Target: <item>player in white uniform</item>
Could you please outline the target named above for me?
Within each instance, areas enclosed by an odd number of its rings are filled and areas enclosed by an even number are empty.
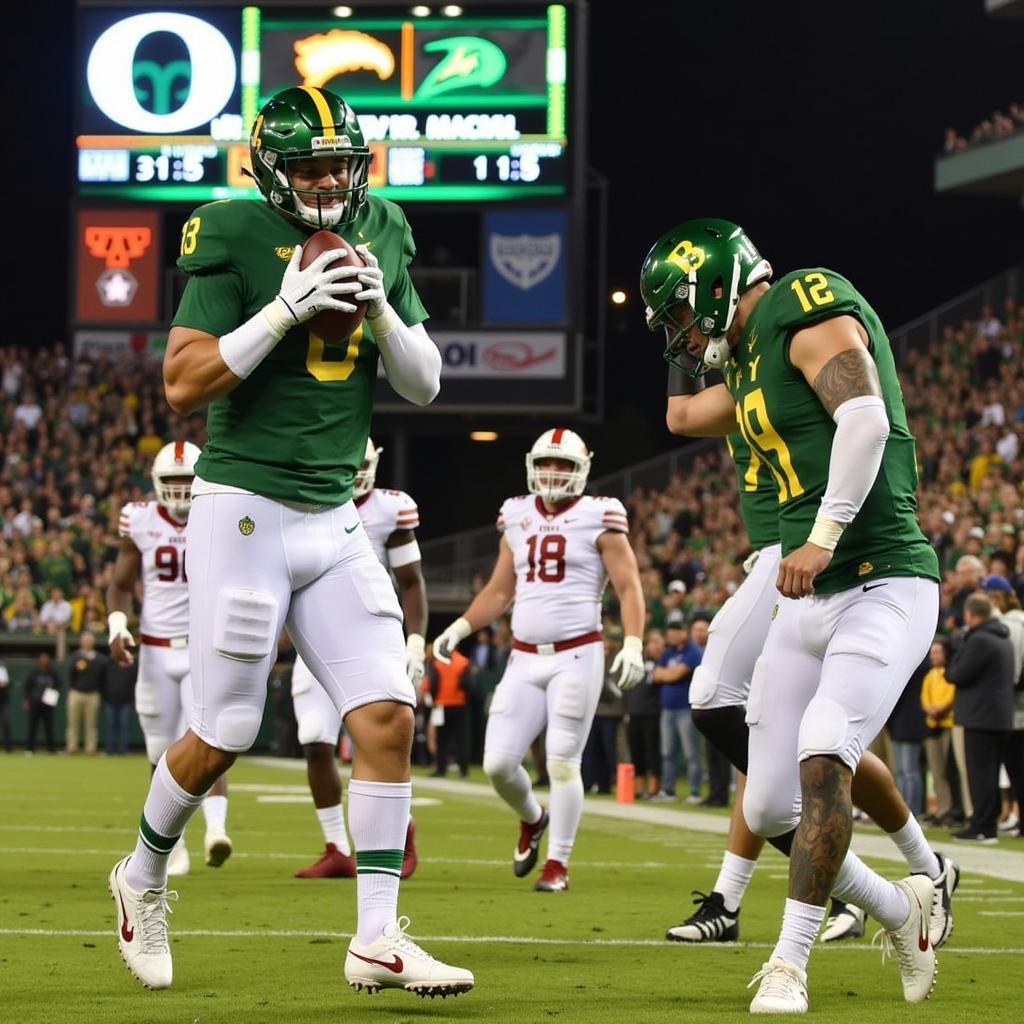
[[[400,597],[406,630],[406,672],[417,691],[425,671],[424,640],[427,618],[427,600],[415,530],[419,525],[419,514],[413,498],[401,491],[374,487],[381,449],[368,437],[365,459],[354,480],[353,496],[364,530],[378,560],[392,571]],[[325,853],[313,864],[294,873],[298,878],[356,877],[356,866],[346,831],[342,801],[342,783],[334,755],[341,726],[341,716],[325,689],[317,682],[307,664],[297,654],[292,675],[292,695],[299,736],[307,762],[307,777],[325,842]],[[415,823],[410,816],[400,878],[408,878],[416,868]]]
[[[132,665],[135,641],[127,626],[137,580],[142,579],[144,595],[139,615],[140,640],[138,680],[136,686],[136,709],[145,738],[147,755],[154,769],[167,748],[186,731],[192,696],[188,649],[189,611],[185,539],[195,462],[201,451],[192,443],[177,441],[165,445],[156,456],[151,470],[156,500],[130,503],[121,508],[118,530],[122,540],[107,596],[110,650],[116,663]],[[202,804],[206,827],[204,843],[206,865],[219,868],[231,855],[233,845],[225,830],[227,810],[227,781],[223,777],[216,782]],[[167,873],[181,876],[189,871],[189,857],[183,834],[170,855]]]
[[[526,876],[536,863],[540,840],[550,821],[548,856],[536,891],[562,891],[568,888],[567,865],[581,817],[584,795],[579,764],[602,687],[604,668],[601,597],[609,578],[621,605],[624,645],[611,666],[620,688],[634,687],[645,675],[641,639],[645,615],[644,600],[636,560],[628,540],[627,511],[618,499],[583,496],[592,457],[581,438],[571,430],[559,428],[543,432],[526,457],[529,496],[506,499],[499,514],[500,550],[491,578],[465,611],[433,642],[433,655],[444,663],[460,642],[502,614],[515,598],[512,616],[513,652],[490,705],[484,748],[484,768],[499,795],[518,813],[522,824],[513,862],[515,876]],[[521,761],[533,740],[544,727],[550,784],[550,814],[539,805]]]

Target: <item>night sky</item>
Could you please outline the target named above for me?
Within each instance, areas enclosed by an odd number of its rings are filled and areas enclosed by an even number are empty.
[[[599,0],[590,6],[589,162],[609,181],[611,199],[607,288],[624,287],[633,301],[609,317],[606,420],[579,426],[596,453],[595,476],[672,448],[663,424],[664,369],[659,338],[644,330],[636,286],[640,264],[651,242],[675,223],[693,216],[718,216],[740,222],[779,274],[803,265],[827,265],[849,276],[893,328],[1022,259],[1024,216],[1019,202],[933,195],[933,165],[947,124],[965,132],[993,110],[1023,97],[1024,22],[985,17],[983,0],[759,4],[727,0],[619,3]],[[5,340],[46,342],[65,335],[69,206],[71,199],[71,122],[73,8],[67,3],[47,0],[31,8],[45,14],[16,32],[16,59],[4,100],[9,134],[5,152],[9,279]],[[503,441],[488,447],[418,431],[409,488],[430,515],[427,536],[487,521],[504,495],[523,490],[522,453],[545,421],[503,423]],[[451,499],[452,478],[485,481]],[[387,445],[388,423],[380,423],[376,434]]]

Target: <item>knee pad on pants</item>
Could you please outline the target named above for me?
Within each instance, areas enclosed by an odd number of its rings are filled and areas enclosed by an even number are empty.
[[[327,721],[323,713],[318,710],[311,710],[300,715],[297,724],[298,728],[297,733],[299,742],[303,746],[314,743],[325,743],[333,746],[337,739],[338,728],[340,728],[340,720],[335,724],[339,727],[334,729],[332,734],[331,723]]]
[[[260,591],[227,587],[218,592],[214,614],[213,645],[218,653],[227,658],[238,661],[253,662],[259,661],[271,654],[277,639],[278,601],[273,595]]]
[[[549,727],[545,737],[545,748],[549,765],[548,772],[551,776],[550,761],[556,759],[566,762],[572,761],[578,763],[586,742],[586,731],[581,735],[569,730]]]
[[[549,756],[546,763],[547,770],[552,787],[561,786],[567,786],[581,781],[581,774],[580,767],[577,762]]]
[[[799,794],[782,792],[778,786],[772,787],[770,778],[767,787],[758,786],[754,776],[748,776],[743,802],[743,815],[748,827],[754,834],[768,838],[779,836],[789,832],[796,827],[799,820]]]
[[[719,685],[719,680],[710,670],[703,665],[699,665],[693,672],[690,685],[689,698],[691,708],[703,707],[710,704]]]
[[[248,750],[257,737],[262,719],[262,708],[259,709],[244,705],[234,705],[222,709],[217,715],[213,730],[215,741],[212,745],[227,752],[238,753]]]
[[[509,781],[521,766],[521,760],[512,755],[502,752],[485,750],[483,760],[483,769],[488,778]]]
[[[841,705],[827,697],[816,696],[808,704],[801,720],[798,737],[798,757],[802,761],[810,756],[821,754],[834,756],[841,753],[846,743],[848,730],[848,717],[846,711]]]
[[[148,734],[144,732],[147,757],[151,764],[156,765],[166,751],[174,741],[174,737],[171,736],[155,735]]]

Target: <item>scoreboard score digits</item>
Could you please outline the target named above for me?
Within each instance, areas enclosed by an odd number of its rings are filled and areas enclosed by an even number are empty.
[[[246,171],[249,161],[247,133],[260,107],[274,92],[297,83],[336,90],[354,107],[373,156],[369,181],[377,194],[397,200],[487,201],[525,197],[565,197],[569,187],[570,33],[565,5],[514,5],[501,14],[414,18],[404,12],[338,19],[323,9],[206,7],[174,12],[87,7],[80,10],[80,78],[77,147],[78,193],[84,197],[196,202],[258,195]]]

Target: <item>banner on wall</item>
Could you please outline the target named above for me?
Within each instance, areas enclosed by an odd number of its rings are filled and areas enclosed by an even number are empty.
[[[568,211],[566,210],[490,211],[485,215],[484,240],[483,322],[494,325],[505,324],[562,325],[566,322],[567,238]]]

